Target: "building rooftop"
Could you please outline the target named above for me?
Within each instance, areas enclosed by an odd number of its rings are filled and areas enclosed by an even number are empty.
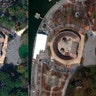
[[[35,47],[33,51],[34,51],[33,56],[34,59],[36,59],[37,53],[38,55],[41,50],[45,50],[45,48],[47,40],[47,36],[43,34],[37,34],[37,36],[35,42]]]

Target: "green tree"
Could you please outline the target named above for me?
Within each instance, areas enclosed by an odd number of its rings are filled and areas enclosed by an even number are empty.
[[[95,49],[95,56],[96,54],[96,47]]]
[[[16,10],[12,7],[11,7],[7,10],[9,10],[9,14],[12,16],[14,16],[16,14]]]
[[[19,49],[19,55],[21,58],[22,59],[27,57],[28,55],[28,48],[27,44],[22,44]]]
[[[24,0],[23,3],[23,9],[24,11],[28,11],[28,0]]]
[[[20,89],[16,89],[18,90],[15,90],[15,93],[13,90],[9,96],[28,96],[28,93],[24,91],[21,91]]]
[[[11,89],[15,86],[14,85],[10,78],[10,76],[6,73],[0,71],[0,81],[1,81],[3,85],[4,86],[0,87],[0,93],[1,95],[0,96],[8,96],[8,94],[10,90]]]
[[[23,76],[22,78],[22,76],[16,80],[14,82],[11,78],[10,75],[6,72],[0,71],[0,96],[28,96],[26,94],[28,93],[24,92],[24,94],[23,94],[22,89],[19,93],[18,91],[14,94],[18,94],[16,95],[9,95],[11,92],[11,90],[20,88],[21,90],[23,87],[23,86],[27,85],[26,77]],[[23,77],[23,82],[22,80]],[[21,95],[22,93],[23,95]]]

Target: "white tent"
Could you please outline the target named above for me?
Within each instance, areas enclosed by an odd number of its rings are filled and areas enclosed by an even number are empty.
[[[47,35],[39,34],[37,34],[35,44],[33,51],[33,59],[36,59],[37,54],[39,54],[40,50],[45,50],[46,43],[47,39]]]

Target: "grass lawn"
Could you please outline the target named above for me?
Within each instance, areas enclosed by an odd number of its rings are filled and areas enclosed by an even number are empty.
[[[83,90],[81,89],[75,89],[74,96],[83,96]]]

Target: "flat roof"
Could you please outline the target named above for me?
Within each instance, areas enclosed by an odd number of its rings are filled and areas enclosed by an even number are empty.
[[[45,50],[46,43],[47,39],[47,35],[39,34],[37,34],[35,44],[35,46],[33,50],[33,59],[36,59],[37,54],[39,54],[40,50]]]

